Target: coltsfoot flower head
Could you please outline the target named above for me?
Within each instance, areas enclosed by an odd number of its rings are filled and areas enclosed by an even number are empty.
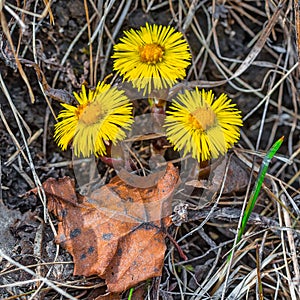
[[[58,119],[61,119],[55,126],[54,138],[62,150],[66,150],[67,146],[72,142],[75,156],[89,157],[92,153],[96,156],[101,156],[106,154],[106,148],[105,144],[108,140],[115,144],[118,141],[124,139],[126,135],[124,129],[130,129],[133,122],[132,111],[132,105],[124,93],[111,85],[99,82],[95,90],[87,92],[85,86],[82,86],[82,90],[79,94],[73,93],[78,103],[77,107],[67,104],[61,104],[65,109],[58,114]]]
[[[174,147],[175,150],[184,150],[183,156],[189,153],[200,162],[213,158],[217,158],[221,154],[225,154],[231,146],[239,140],[240,134],[239,126],[243,125],[240,112],[231,101],[226,94],[221,94],[221,96],[215,100],[212,91],[205,92],[204,90],[200,91],[197,88],[193,91],[186,91],[175,99],[167,112],[164,126],[166,129],[166,134],[169,141]]]
[[[123,80],[131,81],[134,87],[139,90],[144,88],[144,95],[154,89],[158,90],[171,87],[175,84],[177,79],[183,79],[186,74],[185,68],[190,64],[191,56],[189,52],[189,47],[187,43],[184,39],[182,33],[176,32],[174,28],[169,26],[155,25],[150,25],[146,23],[145,27],[141,27],[140,30],[136,30],[124,31],[125,37],[121,38],[121,42],[114,46],[114,70],[116,70],[123,76]]]

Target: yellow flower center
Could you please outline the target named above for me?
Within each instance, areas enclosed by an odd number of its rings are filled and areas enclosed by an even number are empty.
[[[139,50],[141,62],[147,63],[150,64],[156,64],[157,62],[161,62],[163,57],[164,52],[164,48],[161,46],[155,43],[151,44],[147,44],[143,46],[139,47]]]
[[[84,104],[78,106],[76,114],[79,120],[87,125],[91,125],[94,124],[102,117],[103,113],[103,112],[97,103],[93,102],[92,103]]]
[[[196,129],[204,131],[212,127],[216,124],[216,116],[213,110],[209,107],[201,107],[203,108],[199,108],[193,112],[189,115],[189,122],[194,130],[195,129]]]

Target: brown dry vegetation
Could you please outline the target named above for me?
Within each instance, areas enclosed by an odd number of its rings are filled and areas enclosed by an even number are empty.
[[[174,196],[174,215],[178,226],[173,225],[169,231],[188,258],[185,262],[168,239],[162,276],[141,284],[134,290],[133,299],[300,299],[300,285],[299,253],[300,249],[299,222],[300,215],[299,178],[299,74],[296,33],[299,11],[298,2],[289,0],[259,1],[195,1],[99,1],[95,0],[51,1],[20,1],[1,1],[0,79],[0,299],[95,299],[106,293],[103,281],[96,277],[72,276],[73,266],[71,256],[54,244],[57,220],[46,211],[46,197],[40,185],[49,177],[58,178],[68,175],[74,178],[70,149],[63,153],[53,142],[53,126],[60,107],[59,102],[48,97],[55,92],[58,98],[72,99],[71,93],[85,82],[91,87],[112,72],[112,47],[125,30],[142,26],[147,22],[174,26],[184,34],[190,46],[193,59],[186,78],[178,87],[212,88],[217,95],[225,91],[242,111],[244,123],[239,144],[229,153],[225,176],[212,171],[208,181],[189,182],[197,187],[191,196],[184,198],[180,189]],[[272,161],[261,193],[243,239],[236,247],[229,267],[226,261],[228,252],[232,248],[241,216],[265,153],[277,139],[284,135],[286,140]],[[114,174],[112,169],[100,161],[98,167],[100,184],[107,183]],[[148,143],[142,146],[138,145],[134,150],[137,157],[150,156]],[[147,100],[135,103],[136,111],[146,111]],[[187,215],[182,221],[175,211],[181,208]],[[120,295],[109,299],[128,299],[129,290]],[[45,75],[44,81],[39,73],[32,62],[36,63]],[[39,192],[35,195],[26,193],[37,186]],[[117,84],[121,80],[113,76],[112,83]]]

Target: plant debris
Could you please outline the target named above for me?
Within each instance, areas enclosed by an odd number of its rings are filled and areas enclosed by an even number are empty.
[[[73,0],[71,5],[66,1],[2,1],[0,55],[0,299],[70,299],[74,300],[111,299],[238,299],[300,299],[300,265],[299,260],[300,238],[300,159],[299,71],[300,51],[300,3],[296,1],[277,0],[273,1],[99,1]],[[161,276],[144,281],[120,293],[108,293],[105,281],[98,276],[73,276],[74,261],[80,262],[80,255],[87,254],[89,249],[78,243],[78,255],[73,257],[55,243],[58,219],[61,233],[65,207],[77,222],[72,228],[65,228],[65,237],[59,236],[70,248],[81,234],[69,241],[70,233],[89,219],[78,212],[91,213],[93,205],[96,209],[91,214],[95,220],[97,215],[115,226],[115,220],[130,221],[149,237],[147,249],[152,247],[154,235],[161,240],[160,268],[163,258],[165,235],[172,243],[167,243]],[[192,158],[170,147],[161,126],[164,122],[164,111],[169,111],[173,100],[188,90],[192,91],[196,89],[212,90],[217,97],[225,92],[241,112],[244,126],[240,129],[240,140],[228,153],[229,163],[222,158],[195,166],[191,162]],[[88,159],[73,159],[71,150],[61,151],[53,139],[54,130],[62,103],[76,106],[74,92],[78,94],[83,86],[93,92],[99,80],[125,91],[127,97],[132,100],[135,131],[115,147],[106,144],[107,156],[90,164]],[[120,43],[125,31],[137,31],[147,23],[173,27],[187,40],[192,62],[185,70],[186,75],[168,90],[150,90],[155,98],[151,103],[141,88],[139,92],[114,71],[114,46]],[[148,193],[152,186],[157,187],[159,177],[155,172],[166,166],[166,162],[172,162],[179,170],[181,184],[174,193],[171,214],[167,206],[158,205],[159,218],[153,220],[152,216],[141,217],[142,212],[151,210],[144,203],[133,210],[129,201],[121,202],[116,192],[128,194],[128,188],[115,178],[106,186],[116,172],[124,181],[146,179]],[[234,248],[234,242],[247,204],[267,150],[284,134],[285,139],[277,154],[272,158],[260,193],[241,240]],[[117,259],[118,247],[128,237],[134,238],[137,233],[124,225],[112,259],[101,266],[103,273],[108,276],[110,264]],[[45,195],[40,184],[50,178],[54,188]],[[60,215],[48,214],[47,200],[55,203]],[[73,178],[84,197],[75,193],[71,179],[58,179],[66,176]],[[76,263],[75,269],[88,274],[93,265],[84,270],[84,264]],[[230,264],[224,263],[233,247],[235,251]],[[88,235],[90,244],[98,239],[91,230]],[[110,196],[110,202],[100,197],[101,192]],[[168,227],[168,213],[172,215],[173,225]],[[150,123],[146,115],[155,115],[155,122]],[[36,195],[27,195],[34,188],[38,191]],[[93,199],[86,191],[93,188]],[[187,257],[186,261],[180,253],[180,248]],[[102,248],[109,249],[102,239]],[[132,210],[131,217],[123,212]],[[116,182],[113,190],[107,186]],[[147,242],[141,240],[141,245],[145,248]],[[64,183],[64,188],[60,189],[59,182]],[[124,167],[125,175],[118,167]],[[116,274],[119,269],[114,265]]]

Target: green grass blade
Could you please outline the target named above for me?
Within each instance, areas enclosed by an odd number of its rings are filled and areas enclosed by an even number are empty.
[[[131,288],[129,292],[128,300],[132,300],[132,297],[134,289],[135,288]]]
[[[243,234],[249,218],[252,212],[259,194],[270,162],[280,147],[283,141],[284,137],[282,137],[276,141],[267,153],[263,160],[259,173],[251,194],[245,210],[244,213],[242,220],[241,226],[238,231],[238,234],[236,244],[240,241]],[[230,260],[231,255],[230,253],[229,258]]]

